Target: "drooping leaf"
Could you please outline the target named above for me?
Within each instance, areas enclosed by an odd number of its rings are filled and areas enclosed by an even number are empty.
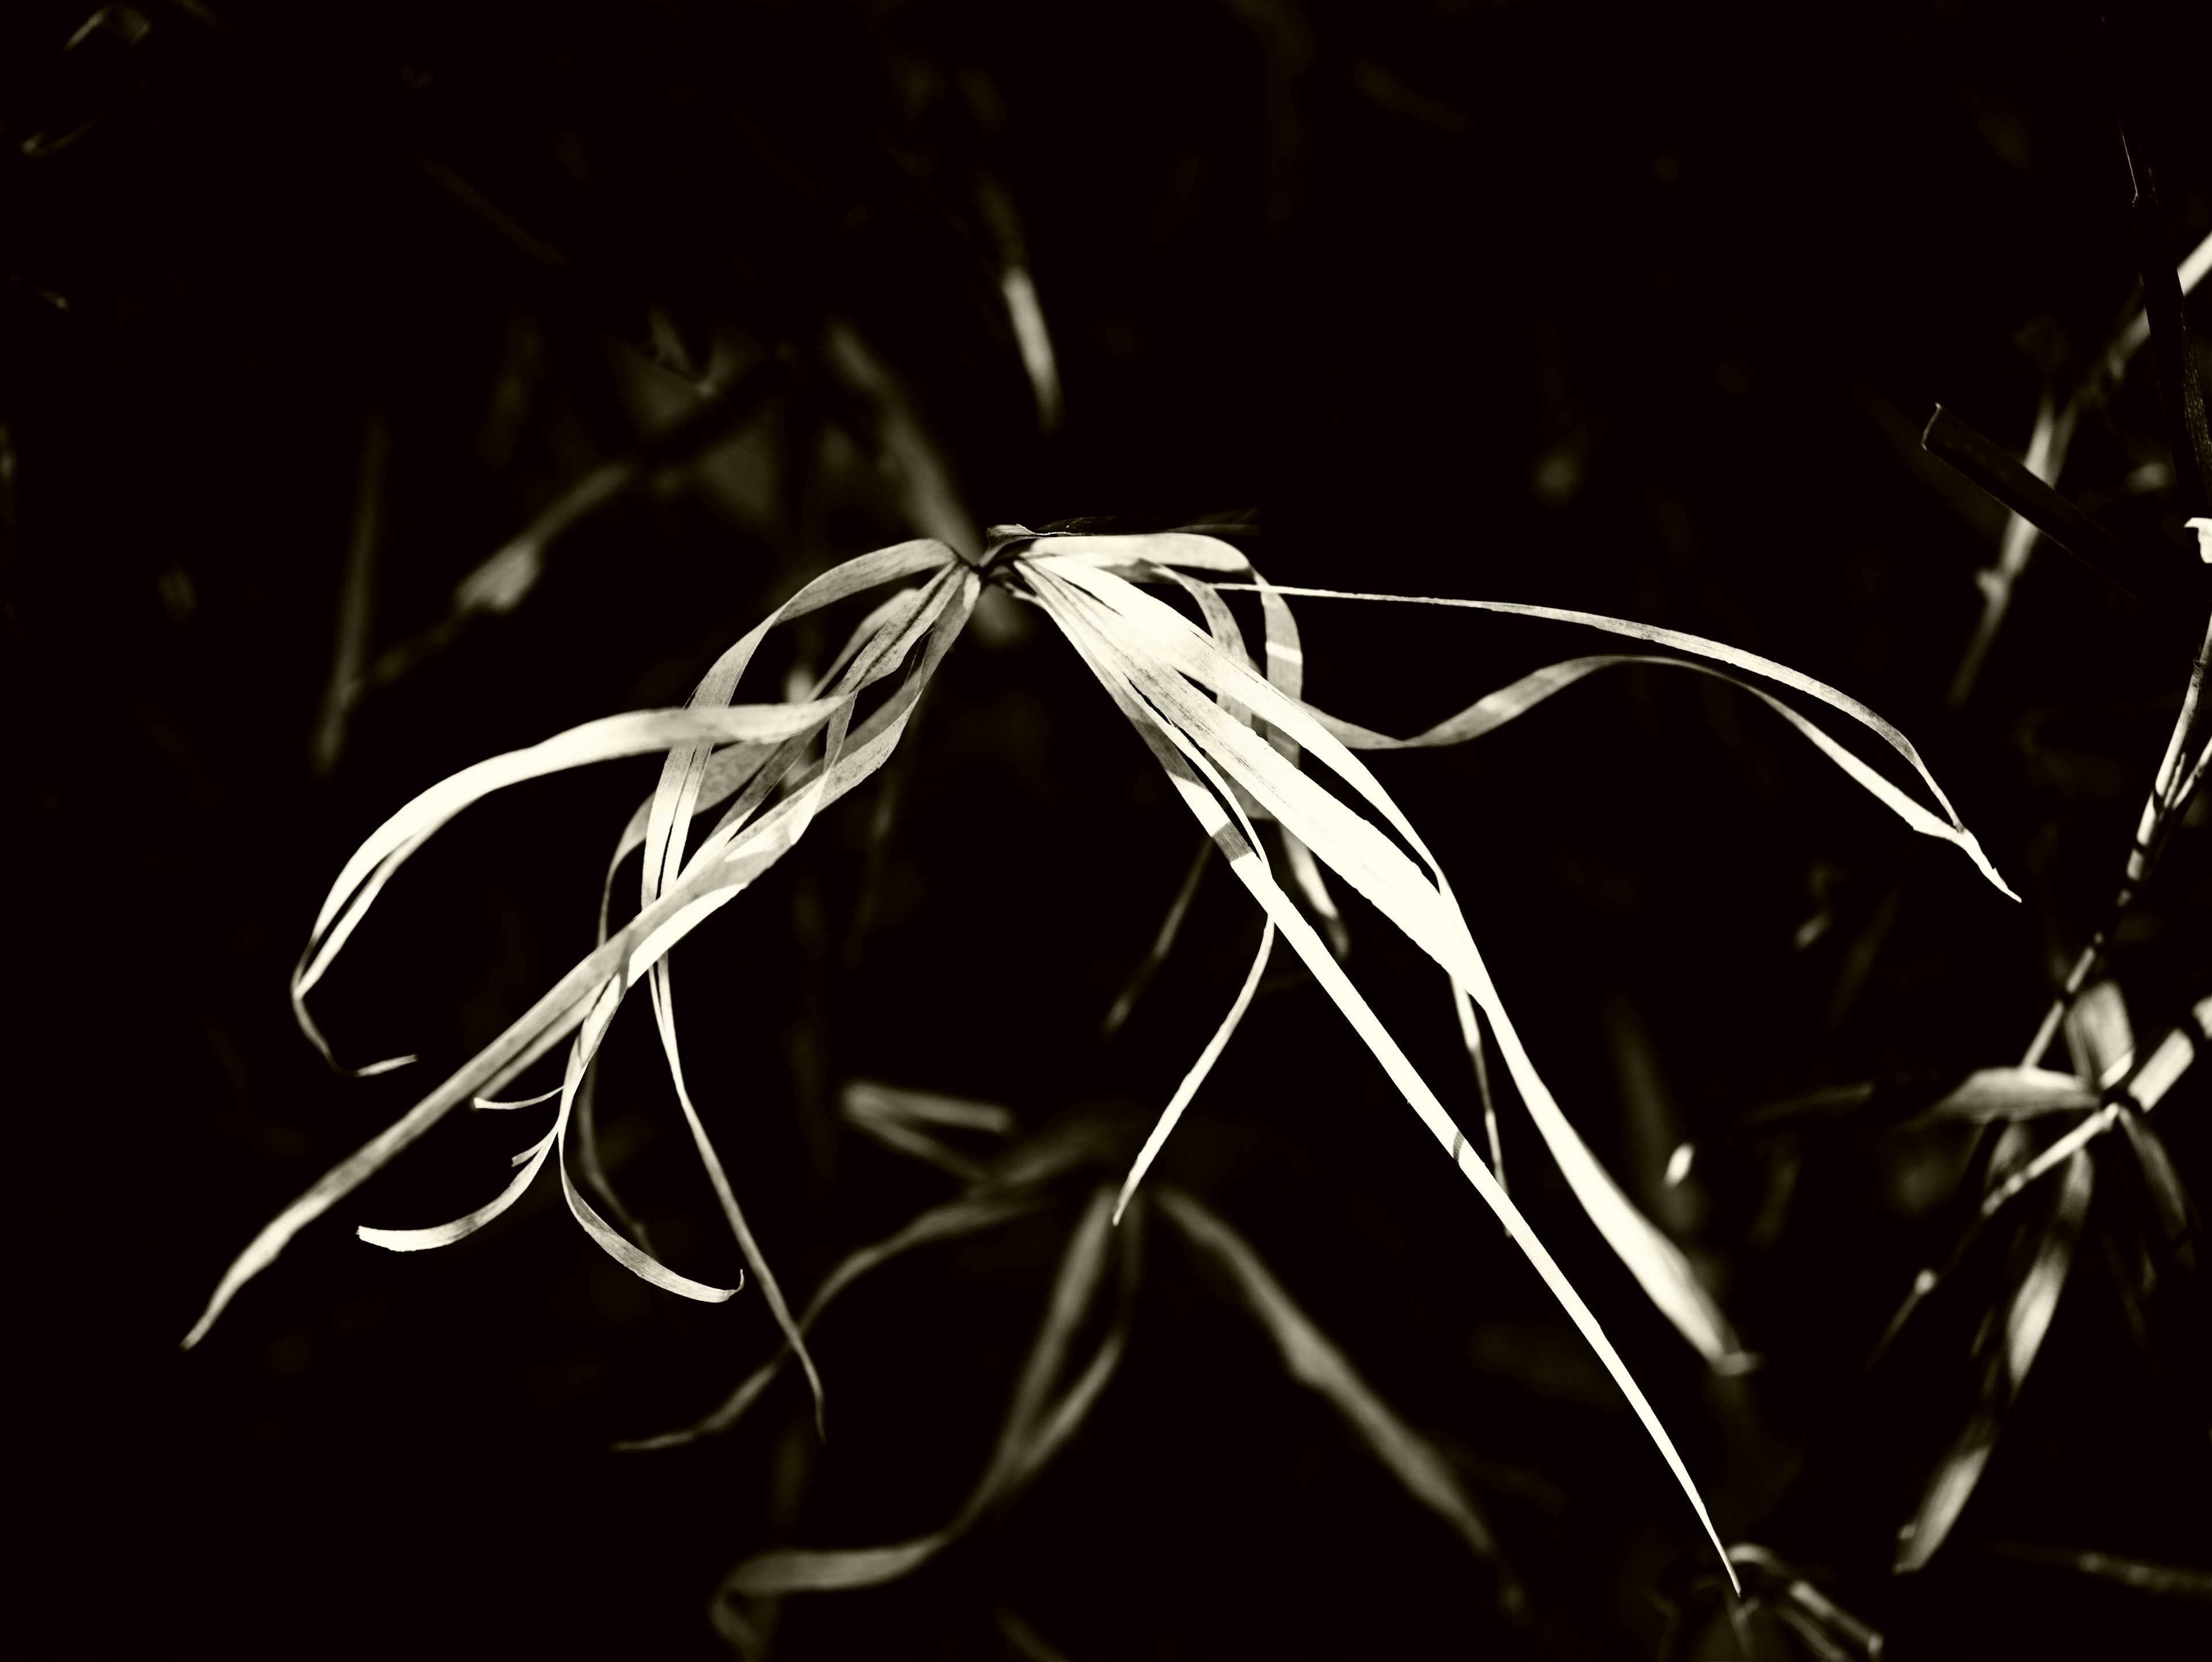
[[[447,821],[484,796],[516,782],[600,761],[690,745],[786,738],[817,728],[834,713],[834,700],[806,704],[645,711],[599,719],[526,748],[477,763],[417,795],[372,833],[343,867],[319,910],[291,983],[295,1019],[327,1059],[331,1054],[306,1009],[305,1001],[400,865]]]
[[[980,583],[964,571],[933,622],[920,663],[910,666],[899,691],[854,734],[850,746],[802,773],[796,789],[757,817],[742,824],[726,818],[671,886],[574,967],[505,1031],[392,1125],[336,1166],[267,1224],[228,1268],[183,1343],[196,1345],[240,1288],[275,1258],[294,1235],[358,1186],[460,1103],[495,1092],[575,1031],[610,994],[616,1000],[692,929],[745,889],[795,844],[816,815],[878,770],[896,746],[921,691],[971,612]],[[465,792],[437,796],[429,809],[386,823],[380,849],[357,854],[325,904],[298,973],[324,969],[396,862],[472,797]],[[647,720],[668,719],[678,743],[700,734],[748,738],[823,720],[819,703],[833,705],[826,721],[842,723],[850,697],[805,705],[647,713]],[[777,615],[790,615],[948,557],[938,545],[908,545],[846,563],[808,587]],[[555,765],[605,755],[608,734],[638,736],[618,725],[588,742],[560,748]],[[526,777],[534,765],[498,758]],[[588,1231],[592,1227],[579,1197],[571,1206]],[[572,1087],[565,1087],[562,1119],[567,1116]]]
[[[1231,869],[1258,900],[1460,1171],[1499,1218],[1618,1382],[1684,1491],[1718,1553],[1721,1546],[1697,1489],[1658,1419],[1593,1315],[1519,1212],[1504,1195],[1445,1111],[1293,904],[1273,880],[1257,849],[1255,831],[1249,820],[1231,821],[1236,801],[1228,784],[1194,740],[1140,698],[1135,680],[1146,673],[1076,603],[1076,595],[1046,572],[1036,594],[1160,763],[1179,795],[1229,859]],[[1343,771],[1343,748],[1296,711],[1282,724],[1304,741],[1309,730],[1337,755],[1325,758]],[[1281,697],[1268,688],[1263,710],[1274,721]],[[1535,1078],[1522,1051],[1515,1072]],[[1316,849],[1335,864],[1352,856]]]
[[[690,1097],[684,1074],[675,1027],[672,973],[665,958],[655,967],[650,983],[653,1013],[681,1111],[729,1227],[748,1266],[759,1282],[774,1318],[805,1370],[815,1403],[817,1434],[826,1437],[826,1404],[820,1375],[777,1282],[749,1225],[721,1160]],[[588,1212],[569,1186],[571,1205],[589,1230]]]
[[[1367,770],[1305,710],[1247,674],[1256,707],[1356,787],[1429,865],[1433,882],[1389,838],[1196,692],[1182,678],[1185,672],[1203,681],[1236,672],[1218,653],[1207,663],[1208,643],[1178,615],[1138,593],[1101,571],[1080,578],[1081,594],[1065,594],[1067,615],[1091,630],[1162,718],[1169,738],[1182,734],[1337,870],[1480,1001],[1526,1104],[1586,1212],[1656,1305],[1711,1363],[1731,1370],[1747,1365],[1732,1330],[1680,1249],[1634,1208],[1567,1120],[1528,1056],[1432,855]],[[1048,586],[1081,569],[1042,562],[1036,575]],[[1112,612],[1095,598],[1110,594],[1128,609]]]
[[[1144,1143],[1123,1182],[1116,1201],[1113,1221],[1118,1224],[1129,1201],[1188,1105],[1212,1068],[1249,1006],[1257,989],[1275,941],[1275,927],[1271,919],[1264,922],[1261,943],[1251,966],[1229,1012],[1178,1086]]]
[[[1559,608],[1444,597],[1411,596],[1279,586],[1278,593],[1289,596],[1423,605],[1486,611],[1584,625],[1707,657],[1775,680],[1830,705],[1875,734],[1911,766],[1944,811],[1941,819],[1898,807],[1911,800],[1877,790],[1875,794],[1916,830],[1959,846],[1989,880],[2011,899],[2020,898],[1996,873],[1913,746],[1902,733],[1860,701],[1776,661],[1700,636],[1623,619]],[[1868,777],[1854,770],[1853,776],[1865,785]]]

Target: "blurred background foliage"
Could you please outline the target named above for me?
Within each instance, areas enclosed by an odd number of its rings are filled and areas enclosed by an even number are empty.
[[[174,1352],[207,1288],[259,1219],[393,1115],[422,1072],[343,1083],[291,1027],[284,975],[345,854],[390,808],[450,770],[617,709],[678,703],[706,663],[805,575],[918,531],[971,542],[981,521],[1250,520],[1259,563],[1279,581],[1527,600],[1637,617],[1772,654],[1864,699],[1905,729],[2026,901],[2017,909],[1911,837],[1753,703],[1702,679],[1629,671],[1574,691],[1465,753],[1383,758],[1449,869],[1540,1063],[1586,1137],[1696,1256],[1763,1369],[1705,1374],[1581,1220],[1509,1103],[1509,1172],[1685,1447],[1724,1532],[1818,1568],[1896,1657],[2199,1644],[2212,1606],[2034,1556],[2094,1551],[2212,1569],[2202,1408],[2130,1336],[2125,1301],[2089,1254],[1954,1540],[1925,1571],[1891,1574],[1896,1532],[1972,1396],[1969,1361],[1996,1262],[1864,1361],[1923,1263],[1958,1233],[1965,1135],[1849,1126],[1795,1141],[1723,1140],[1670,1188],[1662,1172],[1683,1139],[1825,1085],[2014,1060],[2109,899],[2186,667],[2092,575],[2045,545],[1968,697],[1947,704],[2003,514],[1918,451],[1936,400],[2021,451],[2045,386],[2064,393],[2103,350],[2137,279],[2102,29],[2086,5],[16,3],[0,15],[0,537],[21,785],[17,1432],[5,1457],[8,1635],[14,1654],[722,1653],[702,1605],[730,1563],[777,1541],[861,1545],[934,1527],[981,1462],[1071,1215],[1065,1208],[884,1271],[818,1340],[832,1405],[826,1450],[791,1381],[719,1441],[647,1456],[611,1441],[682,1423],[718,1401],[774,1342],[751,1293],[710,1309],[630,1282],[542,1196],[461,1250],[396,1258],[351,1238],[353,1223],[421,1222],[478,1197],[513,1134],[452,1124],[304,1239],[186,1358]],[[1169,1245],[1154,1255],[1131,1352],[1079,1439],[1009,1519],[910,1579],[862,1595],[787,1601],[777,1655],[1509,1654],[1644,1657],[1701,1569],[1693,1523],[1602,1373],[1299,976],[1269,982],[1163,1167],[1233,1221],[1378,1391],[1457,1463],[1528,1586],[1533,1626]],[[787,1287],[943,1196],[942,1181],[854,1138],[833,1108],[861,1075],[1011,1105],[1026,1127],[1083,1111],[1140,1130],[1218,1016],[1258,935],[1224,881],[1202,885],[1176,952],[1111,1042],[1098,1026],[1172,897],[1192,851],[1158,773],[1059,643],[994,612],[951,661],[883,798],[866,791],[684,952],[694,1083]],[[540,783],[457,822],[318,998],[353,1056],[453,1062],[587,947],[608,840],[653,776],[643,764]],[[1397,733],[1559,656],[1596,648],[1577,630],[1520,621],[1305,605],[1310,697]],[[671,1261],[708,1278],[734,1270],[641,1023],[612,1039],[600,1092],[606,1154]],[[2116,17],[2179,247],[2212,231],[2211,18]],[[2142,372],[2083,421],[2065,492],[2141,545],[2185,550],[2153,376]],[[2182,831],[2111,971],[2146,1038],[2211,989],[2204,854]],[[1464,1080],[1442,991],[1410,949],[1352,908],[1353,962],[1434,1078]],[[2203,1190],[2203,1074],[2175,1089],[2159,1124]],[[768,675],[820,661],[830,637],[803,631]]]

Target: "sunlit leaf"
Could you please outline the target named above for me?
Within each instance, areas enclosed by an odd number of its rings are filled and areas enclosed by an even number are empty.
[[[1694,635],[1601,615],[1551,607],[1443,597],[1410,596],[1278,586],[1282,595],[1467,608],[1580,624],[1696,654],[1778,681],[1832,706],[1875,733],[1911,767],[1944,811],[1940,819],[1894,789],[1877,788],[1878,775],[1843,759],[1850,753],[1824,743],[1821,748],[1915,830],[1959,846],[1996,887],[2015,901],[2019,897],[1995,870],[1908,739],[1865,704],[1809,676],[1770,659]],[[1809,739],[1819,730],[1801,727]]]
[[[921,690],[971,612],[979,585],[973,572],[963,572],[928,624],[926,648],[896,693],[851,735],[852,744],[801,772],[792,793],[754,819],[725,818],[671,886],[574,967],[502,1032],[399,1119],[329,1172],[270,1222],[228,1267],[183,1344],[197,1344],[239,1289],[275,1258],[296,1233],[362,1183],[461,1102],[491,1095],[594,1016],[602,1031],[624,988],[647,975],[665,953],[794,847],[817,813],[878,770],[897,742]],[[356,853],[326,901],[295,979],[295,1011],[312,1036],[301,995],[328,964],[395,866],[452,814],[498,785],[590,760],[672,746],[709,748],[717,739],[754,740],[805,732],[810,724],[843,727],[856,694],[805,704],[653,712],[591,724],[533,749],[496,758],[425,793]],[[779,611],[778,617],[795,614],[914,570],[943,566],[951,557],[939,545],[921,543],[864,557],[824,575]],[[568,1184],[562,1179],[577,1221],[619,1260],[635,1249],[612,1233]],[[575,1086],[566,1084],[559,1123],[565,1126]],[[581,1059],[587,1064],[599,1040],[592,1035]]]
[[[1093,600],[1111,596],[1118,611],[1069,594],[1062,609],[1078,629],[1090,628],[1139,694],[1166,719],[1161,731],[1171,740],[1186,734],[1207,759],[1264,806],[1429,953],[1482,1005],[1527,1106],[1587,1213],[1656,1305],[1711,1363],[1732,1370],[1747,1365],[1731,1328],[1680,1250],[1635,1208],[1565,1118],[1522,1046],[1431,854],[1368,770],[1304,709],[1210,649],[1210,643],[1177,614],[1103,572],[1042,561],[1033,568],[1048,586],[1068,575]],[[1436,880],[1425,877],[1396,844],[1196,692],[1182,678],[1186,672],[1203,683],[1227,679],[1252,692],[1254,706],[1351,782],[1426,861]]]
[[[1619,1383],[1719,1550],[1721,1546],[1698,1491],[1657,1417],[1591,1312],[1464,1138],[1447,1112],[1352,985],[1304,917],[1275,882],[1257,851],[1255,831],[1247,819],[1233,824],[1234,795],[1208,756],[1177,722],[1186,718],[1206,728],[1209,717],[1190,713],[1193,704],[1236,734],[1249,731],[1224,719],[1214,705],[1170,691],[1170,680],[1118,647],[1069,588],[1045,571],[1036,596],[1155,755],[1184,802],[1230,860],[1231,870],[1251,892],[1464,1176],[1492,1208]],[[1254,704],[1305,743],[1317,735],[1324,758],[1341,772],[1358,765],[1300,711],[1285,710],[1281,695],[1261,683],[1267,702]],[[1175,709],[1176,721],[1164,720],[1138,693],[1139,680]],[[1351,849],[1316,845],[1316,852],[1342,869],[1356,858]],[[1542,1087],[1514,1038],[1516,1080],[1527,1074],[1528,1089]],[[1404,907],[1393,894],[1378,902],[1413,935]],[[1470,944],[1467,957],[1489,989]],[[1502,1044],[1511,1030],[1497,1012]],[[1402,863],[1404,858],[1385,842],[1382,847]],[[1430,922],[1414,914],[1414,926]],[[1440,906],[1442,896],[1426,890]]]

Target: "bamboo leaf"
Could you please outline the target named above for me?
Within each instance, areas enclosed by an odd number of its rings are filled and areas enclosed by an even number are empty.
[[[1272,920],[1265,922],[1258,951],[1230,1011],[1183,1078],[1143,1144],[1117,1196],[1113,1219],[1117,1225],[1128,1202],[1194,1096],[1211,1071],[1252,1001],[1275,941],[1275,928]]]
[[[1180,651],[1174,664],[1164,664],[1147,649],[1164,641],[1171,648],[1208,644],[1170,611],[1122,586],[1154,614],[1182,626],[1184,636],[1146,630],[1132,616],[1066,594],[1069,614],[1093,630],[1135,689],[1166,718],[1168,734],[1186,733],[1243,788],[1342,874],[1478,999],[1498,1032],[1500,1046],[1531,1113],[1588,1215],[1656,1305],[1710,1363],[1729,1372],[1750,1365],[1728,1322],[1680,1249],[1634,1207],[1565,1117],[1521,1044],[1431,854],[1362,765],[1303,711],[1255,679],[1248,681],[1275,705],[1259,705],[1272,721],[1282,711],[1291,732],[1369,796],[1437,874],[1434,887],[1394,843],[1192,689],[1181,676],[1206,670]],[[1049,586],[1078,568],[1045,564],[1036,573]],[[1082,583],[1094,596],[1110,578],[1093,572]]]
[[[811,771],[810,782],[747,825],[725,824],[692,860],[678,881],[576,965],[503,1032],[397,1121],[331,1170],[268,1223],[227,1269],[183,1344],[187,1348],[198,1342],[240,1288],[276,1258],[293,1236],[359,1185],[464,1100],[495,1093],[583,1023],[614,977],[616,996],[713,912],[732,899],[793,846],[816,814],[879,769],[898,740],[921,690],[966,621],[980,585],[967,571],[930,630],[927,648],[896,694],[863,726],[850,749]],[[868,576],[897,563],[867,556],[826,575],[801,595],[820,605],[869,581],[884,581],[909,567]],[[706,717],[705,732],[734,715],[725,710],[681,713]],[[789,712],[812,707],[769,707]]]
[[[774,1275],[750,1229],[718,1154],[691,1099],[684,1077],[674,1023],[672,975],[667,959],[655,964],[650,984],[653,1012],[680,1108],[726,1221],[746,1262],[760,1282],[765,1300],[788,1346],[797,1353],[815,1402],[817,1434],[826,1439],[826,1402],[820,1376]],[[606,1229],[580,1199],[568,1182],[565,1166],[562,1177],[572,1209],[597,1239]],[[617,1257],[635,1269],[638,1267],[622,1252]]]
[[[319,910],[291,982],[295,1019],[327,1060],[331,1052],[307,1012],[304,999],[330,966],[382,889],[408,857],[454,815],[493,792],[514,783],[592,763],[690,744],[782,738],[817,728],[835,712],[835,700],[805,704],[634,712],[588,722],[532,746],[477,763],[417,795],[370,836],[343,868]]]
[[[1498,1216],[1621,1387],[1698,1515],[1717,1553],[1723,1550],[1701,1498],[1662,1426],[1598,1323],[1527,1222],[1466,1143],[1463,1135],[1300,912],[1274,881],[1257,852],[1256,834],[1249,820],[1232,824],[1233,794],[1207,757],[1179,728],[1155,715],[1139,697],[1128,672],[1134,666],[1048,574],[1036,595],[1154,754],[1187,806],[1228,856],[1232,871],[1245,883],[1468,1181]]]
[[[847,561],[816,578],[717,659],[692,694],[689,706],[711,708],[728,704],[742,674],[769,630],[778,623],[817,610],[848,595],[900,577],[943,568],[957,557],[942,543],[923,538]],[[681,838],[674,836],[677,828],[687,824],[702,779],[710,748],[696,745],[670,753],[647,821],[643,899],[648,901],[675,878],[682,860]],[[672,839],[678,844],[672,855],[668,852]]]
[[[1960,847],[1989,880],[2010,898],[2020,898],[1993,868],[1908,739],[1868,706],[1820,681],[1771,659],[1698,636],[1606,616],[1554,607],[1444,597],[1411,596],[1279,586],[1280,595],[1438,606],[1485,611],[1583,625],[1698,654],[1773,679],[1832,706],[1873,732],[1910,765],[1943,809],[1942,831],[1928,832]],[[1224,589],[1243,587],[1224,582]]]

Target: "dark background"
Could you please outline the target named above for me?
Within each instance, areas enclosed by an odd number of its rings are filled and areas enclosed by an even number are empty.
[[[723,1307],[660,1294],[625,1275],[562,1216],[549,1182],[499,1225],[449,1251],[387,1256],[351,1235],[465,1211],[493,1191],[513,1123],[456,1119],[300,1238],[194,1353],[175,1344],[258,1223],[462,1060],[588,947],[605,849],[654,773],[618,764],[510,792],[457,821],[397,883],[314,1002],[343,1056],[419,1050],[417,1068],[349,1083],[299,1038],[285,977],[345,855],[397,803],[461,765],[611,710],[676,702],[804,571],[911,533],[862,442],[813,472],[819,423],[844,419],[818,347],[833,318],[888,364],[982,521],[1111,514],[1138,526],[1256,513],[1248,548],[1276,581],[1517,600],[1640,617],[1781,658],[1866,700],[1913,737],[2025,904],[1913,837],[1741,695],[1661,672],[1616,672],[1466,752],[1383,759],[1385,779],[1443,859],[1540,1065],[1632,1194],[1677,1138],[1818,1085],[2014,1058],[2109,892],[2184,678],[2133,613],[2046,545],[1969,703],[1946,691],[2002,516],[1915,462],[1912,435],[1938,400],[2022,447],[2048,362],[2063,390],[2093,361],[2137,276],[2103,29],[2087,6],[15,4],[0,21],[0,420],[10,773],[20,794],[4,1622],[12,1653],[720,1654],[705,1604],[740,1557],[775,1543],[899,1540],[938,1526],[980,1468],[1079,1190],[1057,1211],[892,1269],[824,1322],[834,1441],[811,1452],[791,1379],[729,1436],[686,1452],[611,1453],[703,1411],[773,1342],[749,1291]],[[1638,1427],[1322,996],[1283,976],[1253,1008],[1164,1171],[1230,1217],[1388,1400],[1451,1452],[1528,1583],[1536,1625],[1498,1621],[1486,1573],[1285,1376],[1261,1332],[1156,1228],[1123,1372],[1076,1443],[1005,1519],[905,1582],[788,1603],[778,1654],[1005,1655],[1002,1605],[1080,1662],[1119,1656],[1651,1654],[1664,1618],[1652,1594],[1699,1568],[1696,1525]],[[893,839],[868,854],[871,790],[678,956],[694,1089],[787,1288],[947,1194],[944,1181],[834,1127],[836,1088],[857,1076],[1004,1102],[1031,1129],[1094,1111],[1139,1134],[1227,1003],[1258,923],[1217,869],[1180,946],[1110,1044],[1098,1022],[1139,961],[1196,840],[1157,769],[1048,630],[955,653],[902,762]],[[2192,1647],[2208,1609],[2027,1567],[1986,1550],[1997,1539],[2212,1567],[2212,1449],[2129,1339],[2107,1281],[2078,1272],[1998,1454],[1936,1564],[1888,1575],[1893,1533],[1958,1422],[1978,1309],[1938,1307],[1881,1371],[1861,1367],[1913,1268],[1939,1250],[1956,1150],[1843,1133],[1814,1143],[1784,1218],[1736,1155],[1668,1221],[1699,1242],[1764,1372],[1711,1382],[1580,1220],[1516,1104],[1505,1114],[1508,1169],[1698,1474],[1725,1532],[1819,1566],[1897,1656]],[[389,432],[371,654],[424,640],[462,576],[594,464],[633,450],[652,359],[704,361],[717,332],[799,366],[732,455],[767,480],[750,515],[678,466],[571,530],[520,606],[424,651],[354,709],[334,768],[310,751],[330,677],[365,423]],[[1304,606],[1310,697],[1346,717],[1409,732],[1598,637],[1553,624]],[[619,1023],[603,1069],[617,1178],[672,1262],[709,1280],[735,1273],[640,1011]],[[2212,26],[2114,17],[2185,251],[2212,228],[2201,71]],[[2185,831],[2113,963],[2146,1038],[2206,993],[2203,834]],[[2124,483],[2165,453],[2148,357],[2083,429],[2064,488],[2129,536],[2186,550],[2172,494]],[[1473,1099],[1440,988],[1381,921],[1352,907],[1353,971],[1464,1117]],[[1060,430],[1042,434],[1000,299],[988,176],[1014,205],[1066,390]],[[2204,1172],[2204,1081],[2160,1110],[2185,1176]],[[1801,950],[1793,932],[1824,908],[1833,922]]]

